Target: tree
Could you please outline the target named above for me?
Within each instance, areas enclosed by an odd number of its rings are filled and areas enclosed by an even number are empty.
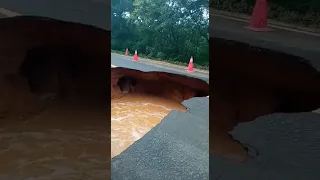
[[[129,47],[134,49],[138,49],[140,54],[144,54],[152,58],[155,58],[167,60],[173,60],[183,62],[188,62],[190,56],[194,56],[197,63],[203,65],[208,65],[208,21],[208,1],[200,0],[197,1],[193,0],[136,0],[129,2],[131,0],[125,0],[115,4],[116,6],[112,8],[112,48],[116,50],[123,50]]]

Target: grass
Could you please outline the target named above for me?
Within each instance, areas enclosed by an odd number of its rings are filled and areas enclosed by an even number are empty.
[[[143,54],[139,54],[139,58],[140,57],[156,61],[164,62],[172,64],[182,66],[186,66],[184,67],[188,66],[188,63],[178,61],[170,60],[159,59],[158,57],[158,59],[154,58],[150,59],[151,58]],[[194,68],[200,69],[203,70],[209,70],[209,65],[201,65],[194,63]],[[114,53],[124,55],[125,53],[125,51],[112,50],[111,52]],[[130,53],[129,55],[132,56],[134,55]]]

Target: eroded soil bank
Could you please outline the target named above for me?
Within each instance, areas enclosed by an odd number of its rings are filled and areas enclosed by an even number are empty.
[[[116,67],[118,68],[111,68],[111,98],[116,99],[122,96],[126,93],[130,93],[134,92],[157,96],[173,100],[179,102],[189,99],[193,97],[204,97],[209,95],[209,85],[205,81],[195,78],[177,74],[173,74],[164,72],[145,72],[137,70],[126,68]]]
[[[226,157],[240,161],[244,161],[248,158],[246,150],[228,134],[238,123],[252,121],[261,116],[278,112],[290,113],[299,112],[308,112],[320,108],[320,76],[318,71],[305,59],[280,52],[273,51],[238,42],[213,37],[210,41],[210,95],[212,100],[210,103],[210,117],[215,119],[210,120],[210,150]]]

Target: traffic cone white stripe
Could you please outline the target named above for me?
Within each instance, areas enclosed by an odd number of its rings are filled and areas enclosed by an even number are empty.
[[[194,72],[193,67],[193,57],[191,56],[188,67],[187,66],[187,71],[190,72]]]

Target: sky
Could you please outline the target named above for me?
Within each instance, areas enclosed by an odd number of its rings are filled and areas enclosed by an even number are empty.
[[[209,8],[203,8],[203,18],[204,20],[210,22],[208,21],[209,17]],[[130,13],[128,12],[124,12],[123,15],[125,18],[129,18],[130,17]],[[186,8],[181,8],[181,11],[184,11],[185,9]],[[170,4],[167,5],[172,6]]]

